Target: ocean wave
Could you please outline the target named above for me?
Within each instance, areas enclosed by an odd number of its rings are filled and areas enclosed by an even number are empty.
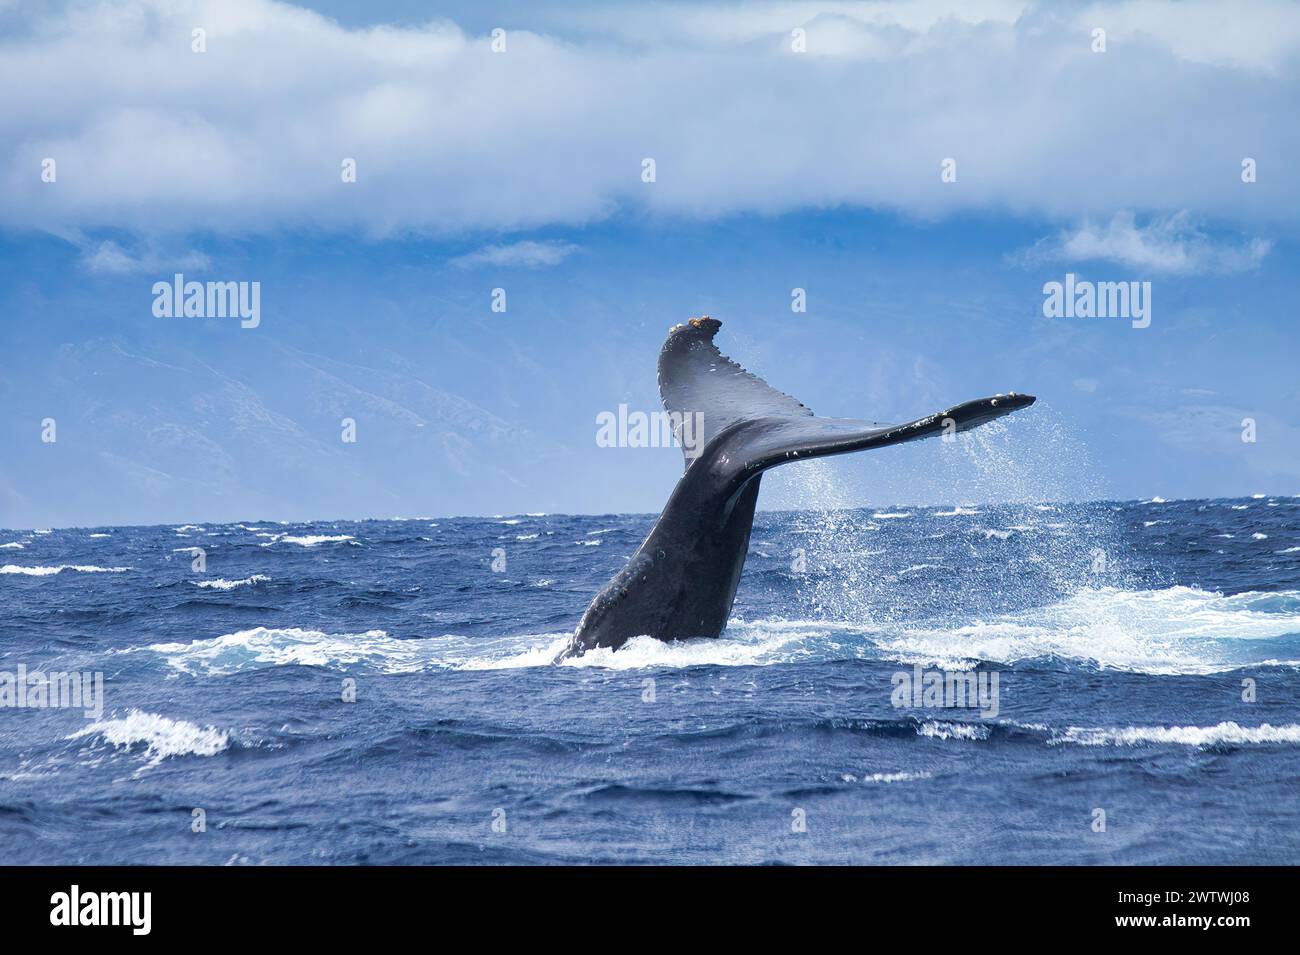
[[[972,741],[987,740],[991,731],[987,725],[968,723],[954,723],[935,721],[927,721],[917,726],[917,735],[924,737],[945,740],[952,739]]]
[[[202,588],[208,588],[226,591],[242,586],[251,585],[270,581],[270,577],[260,574],[254,574],[247,578],[232,581],[221,578],[191,582]]]
[[[116,749],[130,751],[141,745],[149,766],[156,766],[166,758],[185,755],[212,756],[228,749],[230,739],[229,734],[212,726],[202,727],[184,720],[177,720],[131,708],[124,717],[97,721],[68,736],[69,741],[95,735]]]
[[[1052,744],[1070,743],[1088,746],[1158,744],[1173,744],[1198,747],[1205,747],[1222,744],[1234,745],[1249,744],[1287,744],[1300,743],[1300,725],[1294,724],[1275,726],[1264,724],[1257,727],[1244,727],[1232,721],[1225,721],[1209,727],[1194,726],[1099,728],[1070,727],[1048,741]]]
[[[332,543],[350,541],[354,540],[353,535],[339,534],[341,535],[306,535],[302,536],[284,535],[276,537],[270,543],[282,542],[295,544],[305,547],[312,547],[324,543]]]
[[[866,783],[882,783],[886,784],[899,782],[923,780],[931,778],[931,773],[924,771],[916,772],[901,771],[892,773],[877,773],[865,774],[860,777],[851,773],[845,773],[840,777],[844,782],[853,783],[859,782]]]
[[[1072,661],[1091,667],[1159,675],[1210,674],[1254,666],[1292,666],[1296,655],[1278,654],[1277,638],[1300,635],[1300,591],[1225,595],[1185,587],[1132,591],[1110,588],[1086,589],[1047,606],[974,620],[860,623],[817,620],[732,620],[722,637],[665,642],[647,636],[633,638],[617,651],[599,648],[561,662],[564,667],[620,669],[756,666],[836,660],[869,659],[965,670],[977,662],[1011,665],[1032,661]],[[551,666],[572,637],[569,633],[518,634],[487,638],[454,634],[399,640],[378,629],[362,633],[326,633],[315,629],[260,627],[187,643],[159,643],[147,648],[181,671],[218,674],[268,666],[303,665],[343,668],[359,664],[390,674],[440,668],[474,670]],[[1251,650],[1259,642],[1268,653]]]
[[[1248,642],[1300,634],[1300,592],[1245,593],[1228,596],[1186,587],[1173,587],[1160,590],[1131,591],[1114,588],[1086,589],[1052,605],[958,625],[917,626],[881,633],[877,640],[880,649],[902,661],[961,668],[976,660],[1008,664],[1043,658],[1077,659],[1098,667],[1160,675],[1201,674],[1231,671],[1251,662]]]
[[[0,545],[0,549],[24,549],[25,545],[21,542],[15,541],[13,542],[8,542]]]
[[[388,673],[416,672],[441,663],[437,640],[403,640],[391,637],[385,631],[375,630],[353,634],[332,634],[301,628],[274,628],[258,627],[188,643],[163,643],[150,645],[143,649],[163,656],[170,667],[192,674],[223,675],[271,666],[295,665],[339,668],[365,663]]]
[[[94,565],[72,565],[24,566],[8,564],[0,567],[0,574],[19,574],[31,576],[46,576],[55,575],[67,570],[84,573],[121,573],[134,569],[129,567],[102,567]]]

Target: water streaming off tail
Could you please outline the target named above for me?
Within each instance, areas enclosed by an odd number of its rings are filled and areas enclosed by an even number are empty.
[[[763,506],[793,509],[781,518],[763,516],[779,539],[770,549],[786,557],[805,610],[814,618],[864,623],[935,616],[964,617],[1045,605],[1085,588],[1132,586],[1137,569],[1123,540],[1121,517],[1104,506],[1067,503],[1104,496],[1104,488],[1090,465],[1086,448],[1050,409],[1037,406],[1024,413],[957,436],[951,441],[933,440],[830,459],[797,463],[776,469],[765,480]],[[907,598],[901,597],[900,580],[908,578]]]

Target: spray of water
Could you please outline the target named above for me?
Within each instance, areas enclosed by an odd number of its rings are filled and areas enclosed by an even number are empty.
[[[1128,585],[1128,552],[1112,511],[1100,502],[1105,485],[1077,434],[1048,407],[1039,405],[1027,412],[958,436],[951,442],[934,440],[841,458],[802,462],[775,470],[765,482],[763,506],[798,511],[792,516],[797,545],[806,551],[810,572],[800,585],[816,618],[866,623],[911,617],[913,607],[897,605],[897,574],[913,572],[931,577],[933,604],[961,611],[968,596],[963,590],[963,575],[969,565],[981,565],[984,590],[997,590],[1008,604],[1043,604],[1091,587]],[[942,547],[951,565],[923,563],[887,572],[882,550],[909,534],[964,535],[960,547]],[[916,519],[940,514],[962,517],[951,526]],[[924,540],[906,541],[924,553]],[[1006,546],[1013,534],[1020,546]]]

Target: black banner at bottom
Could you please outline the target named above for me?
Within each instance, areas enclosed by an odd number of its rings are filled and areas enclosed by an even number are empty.
[[[861,935],[909,924],[953,941],[955,930],[1043,930],[1068,939],[1106,935],[1187,939],[1192,933],[1229,944],[1238,939],[1269,937],[1295,926],[1294,870],[1286,868],[1053,868],[1049,867],[879,868],[388,868],[0,867],[0,912],[8,941],[35,935],[79,941],[277,941],[337,943],[374,939],[375,933],[455,926],[467,936],[497,937],[510,929],[528,934],[559,928],[555,918],[579,918],[583,934],[606,929],[625,934],[680,929],[684,918],[701,925],[701,938],[715,932],[732,940],[771,931],[774,920],[801,919],[809,935],[824,929]]]

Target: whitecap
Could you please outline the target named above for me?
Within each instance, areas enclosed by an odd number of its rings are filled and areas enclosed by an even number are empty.
[[[229,743],[229,734],[212,726],[202,727],[184,720],[175,720],[156,714],[130,709],[125,717],[97,721],[68,736],[69,740],[92,736],[98,736],[117,749],[129,751],[142,744],[150,766],[155,766],[168,757],[190,755],[211,756],[227,750]]]
[[[280,542],[297,544],[304,547],[316,546],[322,543],[331,543],[355,540],[353,535],[311,535],[299,536],[285,535],[270,543]]]
[[[1275,726],[1264,724],[1257,727],[1244,727],[1233,721],[1225,721],[1209,727],[1194,726],[1098,728],[1070,727],[1048,742],[1055,744],[1068,743],[1088,746],[1156,744],[1171,744],[1202,747],[1218,744],[1283,744],[1300,743],[1300,725],[1294,724]]]
[[[931,773],[926,771],[914,772],[901,771],[892,773],[884,773],[876,772],[859,777],[850,773],[845,773],[841,777],[844,782],[881,783],[886,784],[900,782],[921,780],[931,778]]]
[[[301,628],[274,628],[258,627],[188,643],[163,643],[150,645],[142,649],[164,656],[169,666],[187,673],[221,675],[269,666],[296,665],[342,668],[359,663],[371,664],[388,673],[417,672],[437,662],[436,644],[429,641],[395,639],[380,629],[358,634],[332,634]]]
[[[954,723],[935,721],[928,721],[917,726],[917,732],[919,736],[944,740],[953,739],[971,741],[986,740],[989,736],[989,727],[978,724]]]
[[[897,625],[881,628],[872,638],[878,652],[901,661],[961,669],[976,660],[1010,664],[1025,660],[1053,657],[1086,661],[1101,668],[1165,675],[1226,672],[1246,665],[1249,641],[1300,635],[1300,591],[1249,592],[1228,596],[1185,586],[1159,590],[1129,591],[1116,588],[1084,589],[1054,604],[963,623]]]
[[[197,586],[203,588],[208,588],[226,591],[242,586],[251,585],[270,581],[270,577],[260,574],[254,574],[249,577],[238,580],[228,580],[220,578],[198,581],[190,581]]]

